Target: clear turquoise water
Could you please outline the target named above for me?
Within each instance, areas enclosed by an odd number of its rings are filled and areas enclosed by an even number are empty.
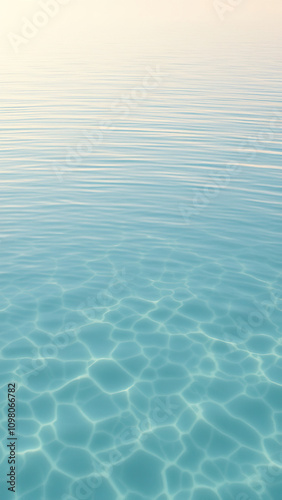
[[[6,402],[7,383],[17,381],[17,434],[18,438],[17,499],[22,500],[144,500],[279,500],[282,486],[281,201],[281,72],[274,45],[259,48],[251,42],[225,50],[219,46],[202,51],[184,47],[122,57],[119,53],[116,61],[67,54],[64,60],[41,60],[35,65],[27,59],[18,67],[4,70],[0,120],[2,169],[1,174],[1,402]],[[5,477],[7,472],[6,429],[6,406],[2,403],[1,498],[8,498]],[[97,142],[75,162],[65,165],[66,155],[85,144],[85,133],[96,133],[103,122]],[[158,64],[163,76],[137,97],[134,91]],[[130,98],[130,109],[114,105],[121,97]]]

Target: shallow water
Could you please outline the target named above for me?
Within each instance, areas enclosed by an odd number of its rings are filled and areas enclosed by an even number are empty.
[[[127,57],[119,56],[116,61],[66,54],[65,60],[43,60],[34,65],[31,61],[4,71],[1,101],[1,293],[0,298],[2,402],[6,397],[6,383],[17,381],[18,499],[177,500],[278,500],[282,487],[281,200],[281,67],[277,67],[273,46],[258,48],[251,42],[225,50],[217,46],[200,50],[179,48]],[[6,475],[6,411],[3,411],[1,469]],[[1,497],[6,498],[6,483],[1,481]]]

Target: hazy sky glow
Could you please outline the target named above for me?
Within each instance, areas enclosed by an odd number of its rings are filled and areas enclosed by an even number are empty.
[[[240,29],[260,30],[262,26],[271,31],[277,26],[281,24],[282,14],[282,0],[152,0],[55,0],[67,4],[61,5],[57,14],[49,18],[46,26],[41,27],[36,44],[47,42],[51,45],[63,40],[69,45],[88,43],[92,40],[118,40],[118,36],[146,35],[146,30],[153,32],[162,29],[181,29],[193,30],[208,25],[211,31],[218,32],[231,29],[231,26]],[[25,17],[31,20],[38,12],[42,10],[41,3],[48,3],[48,0],[0,0],[1,12],[0,21],[1,47],[8,50],[7,37],[8,33],[21,34]]]

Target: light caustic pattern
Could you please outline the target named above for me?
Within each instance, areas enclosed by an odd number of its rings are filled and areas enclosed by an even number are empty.
[[[7,383],[17,381],[18,500],[122,499],[127,500],[279,500],[282,484],[281,238],[281,135],[280,76],[269,46],[259,53],[252,44],[237,49],[227,72],[225,55],[216,49],[212,58],[203,59],[203,53],[166,52],[159,60],[137,57],[133,62],[99,68],[73,55],[56,65],[45,60],[35,68],[26,64],[23,77],[4,72],[1,123],[2,144],[1,199],[1,402],[6,400]],[[132,90],[141,84],[149,67],[160,66],[169,76],[138,100],[132,98]],[[62,169],[69,152],[75,151],[87,133],[98,132],[101,121],[112,125],[103,130],[102,140]],[[131,105],[118,114],[113,103],[130,94]],[[1,448],[1,470],[5,478],[7,454],[4,443]],[[6,415],[3,411],[1,433],[5,444]],[[5,480],[0,485],[2,499],[7,495]]]

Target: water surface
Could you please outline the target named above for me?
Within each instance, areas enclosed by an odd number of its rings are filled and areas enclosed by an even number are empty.
[[[116,61],[103,56],[68,53],[36,61],[26,59],[3,69],[1,103],[1,293],[0,297],[2,402],[6,397],[6,383],[17,381],[18,499],[172,500],[279,500],[282,476],[281,247],[281,67],[277,66],[275,45],[259,47],[251,41],[224,49],[221,45],[136,51],[126,55],[115,47]],[[1,469],[6,475],[6,415],[3,411]],[[1,481],[1,494],[7,499],[6,483]]]

